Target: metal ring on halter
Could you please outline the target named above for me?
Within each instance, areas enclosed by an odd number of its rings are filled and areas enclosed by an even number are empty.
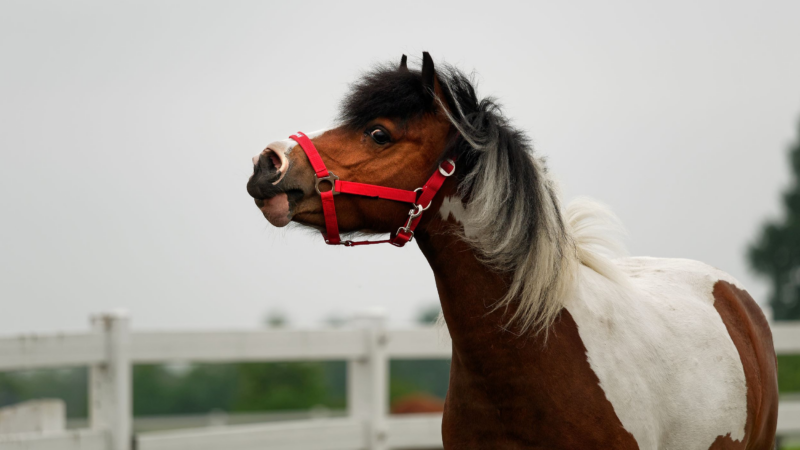
[[[443,176],[447,177],[452,176],[455,171],[456,167],[455,163],[452,159],[448,158],[443,161],[443,162],[447,162],[451,164],[452,168],[452,169],[448,174],[444,169],[441,163],[439,167],[439,171]]]
[[[423,208],[422,208],[420,212],[423,211],[427,210],[431,205],[432,203],[432,198],[431,200],[427,206]],[[424,189],[420,187],[421,188],[416,188],[414,191],[415,193],[419,191],[420,192],[424,192]],[[418,207],[420,205],[414,204],[414,207]]]
[[[335,180],[339,180],[339,177],[334,174],[333,172],[329,172],[329,175],[325,177],[317,177],[315,181],[315,188],[318,194],[322,194],[319,188],[319,186],[322,181],[326,181],[330,182],[331,186],[331,190],[333,193],[333,195],[337,195],[340,193],[335,190]]]
[[[423,207],[420,205],[414,205],[414,209],[411,209],[409,212],[410,219],[414,219],[420,216],[426,210],[431,206],[432,202],[432,199],[427,206]]]

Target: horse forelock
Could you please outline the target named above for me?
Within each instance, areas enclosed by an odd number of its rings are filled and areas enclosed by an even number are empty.
[[[421,72],[416,70],[399,70],[395,67],[386,64],[375,67],[350,86],[350,90],[342,102],[339,116],[339,120],[346,126],[353,128],[362,128],[375,118],[386,117],[405,121],[435,110],[435,105],[428,99]]]

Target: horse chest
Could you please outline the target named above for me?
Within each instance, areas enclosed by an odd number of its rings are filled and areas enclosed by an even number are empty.
[[[616,416],[585,356],[586,351],[579,336],[576,324],[569,312],[564,311],[545,344],[539,338],[514,345],[495,345],[491,357],[484,351],[454,352],[450,385],[444,416],[443,435],[446,448],[546,448],[550,449],[599,448],[637,448],[635,440],[624,428]]]

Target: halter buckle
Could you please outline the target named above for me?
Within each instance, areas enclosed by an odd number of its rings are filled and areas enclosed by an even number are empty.
[[[336,191],[335,186],[335,181],[340,179],[332,172],[328,172],[328,176],[324,177],[317,177],[315,180],[315,187],[316,191],[320,196],[322,193],[319,187],[321,182],[326,181],[331,184],[331,192],[333,192],[333,195],[339,195],[340,192]]]

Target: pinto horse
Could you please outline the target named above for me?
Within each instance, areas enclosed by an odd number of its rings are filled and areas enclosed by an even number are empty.
[[[778,400],[775,356],[770,329],[761,309],[735,279],[714,267],[692,260],[620,257],[611,233],[614,218],[605,208],[584,199],[562,209],[553,180],[523,132],[511,126],[493,99],[478,99],[471,80],[453,66],[435,67],[431,56],[424,52],[421,70],[409,69],[404,55],[399,66],[378,66],[354,84],[343,102],[338,127],[274,142],[253,159],[254,171],[246,187],[267,220],[280,228],[292,221],[319,229],[329,245],[371,244],[343,239],[340,233],[390,233],[387,243],[400,247],[414,239],[432,268],[453,347],[451,372],[442,425],[444,446],[449,449],[607,449],[766,449],[774,447]]]

